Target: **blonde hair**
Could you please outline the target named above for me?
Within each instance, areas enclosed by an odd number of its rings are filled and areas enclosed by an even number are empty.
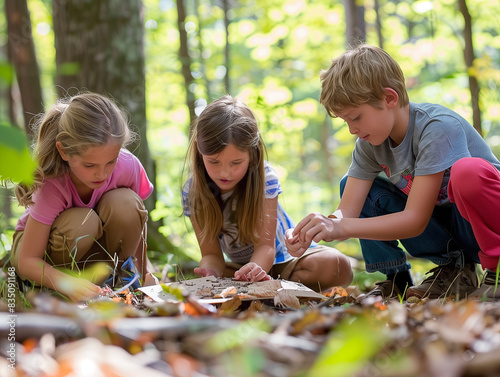
[[[191,215],[195,219],[201,230],[200,243],[207,239],[215,240],[223,229],[223,216],[221,207],[211,188],[215,187],[215,183],[210,179],[204,165],[202,155],[211,155],[220,153],[224,148],[231,144],[241,150],[249,151],[249,163],[248,170],[245,176],[238,184],[232,195],[231,200],[237,200],[237,215],[239,232],[238,239],[243,244],[257,243],[259,239],[259,230],[263,223],[263,209],[265,189],[265,178],[264,165],[265,147],[258,126],[256,118],[248,106],[236,98],[226,95],[216,100],[207,106],[192,125],[190,143],[186,157],[186,161],[189,165],[191,184],[188,197]]]
[[[45,179],[57,177],[69,173],[69,166],[61,157],[56,147],[56,142],[60,142],[68,155],[79,155],[87,149],[91,147],[113,144],[125,146],[134,141],[136,134],[130,130],[125,113],[110,99],[102,95],[88,92],[76,95],[72,97],[60,99],[45,113],[39,115],[34,127],[37,136],[37,140],[34,146],[34,156],[37,162],[37,166],[34,177],[34,184],[28,187],[22,184],[16,186],[15,194],[20,205],[27,206],[33,203],[32,198],[33,193],[42,185]]]
[[[358,106],[367,104],[380,109],[380,102],[385,94],[384,89],[390,88],[396,91],[399,97],[399,106],[403,107],[409,104],[409,100],[405,85],[404,75],[398,63],[386,52],[378,47],[363,44],[349,50],[337,58],[333,60],[329,69],[321,72],[320,76],[322,83],[320,102],[325,108],[331,117],[336,117],[337,113],[349,106]]]

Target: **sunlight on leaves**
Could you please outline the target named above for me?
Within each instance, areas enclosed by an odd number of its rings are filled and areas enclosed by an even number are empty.
[[[13,79],[14,71],[11,65],[7,62],[0,62],[0,84],[4,85],[5,84],[10,85]]]
[[[2,156],[2,160],[9,163],[2,163],[0,166],[0,177],[3,179],[8,179],[17,182],[23,182],[29,185],[33,180],[33,175],[36,165],[32,158],[28,149],[26,136],[23,131],[19,129],[2,122],[0,125],[0,155]]]
[[[71,276],[79,278],[85,279],[93,283],[98,285],[110,275],[110,268],[106,263],[102,262],[88,264],[84,269],[79,270],[75,270],[64,268],[57,268],[61,271]],[[68,291],[76,288],[72,286],[75,282],[71,279],[67,279],[69,280],[63,284],[67,284]]]
[[[95,263],[87,267],[82,271],[80,272],[79,277],[83,278],[92,282],[93,283],[97,284],[99,283],[109,276],[110,272],[109,268],[107,264],[102,262],[98,262],[100,263]]]
[[[268,105],[272,106],[276,106],[284,104],[288,102],[292,99],[292,95],[291,90],[284,86],[279,86],[276,82],[272,81],[266,83],[266,87],[262,90],[261,94],[264,100]]]

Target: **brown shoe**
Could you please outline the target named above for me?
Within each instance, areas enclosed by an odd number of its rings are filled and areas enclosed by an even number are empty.
[[[449,264],[435,267],[429,271],[430,275],[418,286],[411,287],[407,290],[406,297],[408,298],[414,296],[421,298],[441,298],[454,296],[460,299],[466,297],[477,289],[478,285],[478,280],[474,264],[467,264],[462,268],[457,268],[453,262]]]
[[[483,281],[479,289],[470,294],[468,297],[472,299],[486,300],[491,299],[500,299],[500,287],[498,283],[495,271],[490,270],[486,269],[484,274]]]
[[[376,287],[364,295],[364,298],[372,296],[379,296],[385,299],[398,298],[403,296],[398,288],[395,284],[393,280],[386,280],[379,282],[375,283]]]

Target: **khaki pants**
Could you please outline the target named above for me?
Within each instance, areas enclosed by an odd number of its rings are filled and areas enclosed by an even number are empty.
[[[102,261],[115,265],[116,259],[121,263],[130,256],[135,256],[137,251],[142,246],[142,257],[145,258],[146,244],[146,229],[147,213],[142,200],[135,192],[127,188],[119,188],[107,192],[102,197],[95,210],[87,208],[75,207],[63,211],[55,220],[52,226],[46,251],[45,260],[52,265],[59,267],[74,268],[76,264],[80,269],[87,263]],[[13,237],[12,254],[17,254],[23,239],[24,231],[16,231]]]

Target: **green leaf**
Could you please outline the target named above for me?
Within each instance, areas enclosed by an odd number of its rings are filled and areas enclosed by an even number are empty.
[[[309,372],[308,376],[325,376],[345,377],[355,375],[385,344],[387,339],[387,335],[383,330],[383,326],[376,320],[360,316],[353,321],[343,321],[339,327],[328,341],[322,351],[317,361]]]
[[[236,326],[220,332],[216,334],[208,341],[207,346],[209,350],[215,354],[217,354],[246,345],[252,341],[261,337],[271,331],[271,327],[269,323],[262,319],[250,319]]]
[[[4,84],[10,85],[12,82],[14,74],[13,70],[12,65],[7,62],[0,62],[0,84],[6,83]]]
[[[168,294],[172,295],[177,299],[181,301],[185,301],[185,300],[187,293],[185,289],[181,286],[181,285],[173,283],[175,284],[161,284],[161,286],[164,292]]]
[[[26,134],[19,129],[4,123],[0,123],[0,157],[2,161],[0,165],[0,178],[11,180],[14,182],[22,182],[29,185],[33,180],[33,173],[36,167],[36,163],[32,158],[27,146]]]

